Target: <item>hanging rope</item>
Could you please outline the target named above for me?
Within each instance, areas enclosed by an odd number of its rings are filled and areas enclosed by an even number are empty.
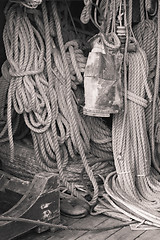
[[[59,44],[59,47],[61,51],[64,67],[66,74],[67,87],[66,91],[66,95],[67,99],[66,100],[68,104],[68,108],[72,123],[73,134],[75,134],[75,140],[77,143],[78,149],[80,154],[86,171],[92,183],[94,190],[93,196],[91,201],[90,204],[93,205],[96,203],[98,196],[98,186],[91,170],[87,162],[83,147],[80,140],[80,136],[78,131],[77,124],[72,107],[71,95],[70,80],[70,75],[68,66],[65,53],[65,49],[63,43],[63,41],[61,33],[59,18],[58,17],[55,3],[53,1],[52,5],[53,15],[54,16],[57,33],[58,40]]]
[[[77,153],[80,155],[86,171],[92,184],[94,189],[92,199],[89,204],[94,206],[98,197],[98,186],[95,178],[86,158],[86,152],[88,152],[90,147],[89,140],[89,131],[84,121],[79,114],[76,102],[71,87],[73,87],[72,82],[76,82],[74,86],[82,82],[82,73],[84,69],[85,59],[82,53],[79,49],[76,41],[69,42],[64,45],[60,26],[60,21],[57,12],[56,6],[54,2],[49,2],[49,11],[45,1],[42,4],[42,9],[41,13],[37,12],[29,11],[14,4],[6,8],[6,23],[3,36],[7,58],[10,65],[10,70],[11,80],[8,92],[8,107],[7,111],[8,119],[8,128],[11,152],[11,161],[14,161],[14,147],[12,131],[11,113],[12,103],[15,110],[18,114],[23,114],[25,122],[28,127],[31,131],[37,162],[43,170],[50,171],[54,171],[58,168],[60,177],[64,185],[75,195],[81,198],[72,185],[68,183],[64,176],[63,170],[68,161],[68,157],[74,158]],[[54,39],[55,35],[57,37],[58,47],[56,45]],[[36,25],[32,25],[33,19],[36,19]],[[43,22],[39,20],[42,15]],[[54,26],[55,31],[51,28]]]
[[[157,55],[159,50],[157,48],[157,35],[158,31],[157,24],[155,20],[144,19],[144,17],[142,17],[142,19],[140,23],[135,26],[133,30],[136,38],[139,43],[141,48],[145,51],[149,65],[149,69],[148,82],[150,88],[154,96],[153,98],[153,102],[151,101],[149,102],[147,107],[146,110],[146,119],[150,142],[152,149],[152,162],[156,170],[159,171],[159,164],[157,161],[155,154],[155,125],[158,121],[159,113],[158,109],[159,103],[158,91],[159,87],[158,78],[159,75],[157,71],[158,71],[158,65],[157,59],[160,59]],[[141,9],[141,15],[144,16],[144,9],[145,8]],[[143,25],[143,32],[141,31],[142,27]],[[158,128],[157,133],[159,136],[158,132]]]
[[[125,130],[124,134],[124,138],[121,159],[118,158],[119,150],[119,140],[121,137],[121,132],[123,120],[123,114],[121,113],[113,117],[113,129],[112,133],[113,139],[113,150],[115,162],[116,170],[117,174],[113,173],[106,178],[104,186],[106,191],[111,198],[119,202],[122,209],[124,208],[121,204],[122,203],[128,207],[128,203],[133,205],[133,200],[135,201],[137,208],[135,215],[136,216],[144,217],[145,214],[145,219],[150,220],[147,213],[143,213],[145,208],[149,213],[148,208],[153,210],[154,213],[157,217],[157,212],[159,208],[159,190],[160,184],[156,179],[152,171],[151,166],[151,155],[150,148],[145,124],[145,116],[144,105],[142,100],[139,104],[133,99],[128,101],[128,111]],[[144,81],[147,76],[147,64],[145,55],[140,48],[138,52],[129,54],[129,74],[128,91],[131,91],[135,96],[135,100],[137,95],[143,99],[145,96],[145,88]],[[134,215],[134,207],[132,210]],[[129,206],[129,212],[131,209]],[[132,217],[135,219],[137,217]],[[132,145],[130,144],[132,141]]]
[[[159,204],[160,198],[159,190],[160,188],[160,184],[155,175],[155,173],[151,166],[151,149],[147,129],[145,109],[146,108],[151,97],[148,81],[150,81],[149,75],[149,67],[146,54],[139,46],[136,52],[128,53],[128,73],[127,104],[127,114],[123,113],[119,113],[113,117],[112,134],[112,142],[116,171],[108,175],[104,183],[104,186],[107,194],[104,194],[104,197],[113,207],[127,216],[138,221],[142,221],[146,220],[151,222],[156,226],[160,226]],[[122,133],[123,135],[122,147],[120,150],[120,145],[119,143],[122,138]],[[124,116],[126,117],[125,128],[123,126]],[[121,152],[121,156],[119,158],[119,152]]]
[[[89,22],[92,8],[92,0],[84,0],[84,3],[85,5],[82,11],[80,19],[83,24],[87,24]]]

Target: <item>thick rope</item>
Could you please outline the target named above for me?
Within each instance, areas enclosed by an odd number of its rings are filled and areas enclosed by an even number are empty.
[[[160,172],[160,166],[159,162],[157,163],[155,156],[155,125],[156,111],[156,107],[157,99],[159,99],[159,94],[158,96],[159,90],[159,86],[160,80],[159,82],[160,66],[160,45],[159,41],[160,35],[160,1],[158,1],[158,35],[157,53],[157,58],[156,73],[154,87],[153,107],[152,120],[152,152],[152,159],[155,169]],[[159,103],[160,105],[160,102]]]
[[[12,104],[15,110],[18,114],[23,114],[25,122],[31,132],[34,145],[34,149],[37,162],[42,169],[48,171],[54,171],[58,168],[59,173],[64,185],[76,196],[81,197],[76,191],[73,186],[68,183],[64,176],[63,169],[67,164],[69,155],[74,158],[77,153],[81,156],[85,169],[93,186],[94,191],[90,205],[95,205],[98,197],[98,185],[91,169],[87,161],[85,153],[89,151],[90,146],[88,129],[82,117],[79,115],[77,105],[75,101],[74,95],[71,89],[73,86],[72,82],[76,82],[74,86],[82,82],[82,74],[86,59],[79,49],[76,41],[69,42],[64,45],[61,32],[60,23],[55,3],[52,2],[48,11],[45,0],[42,4],[42,13],[39,9],[34,15],[33,11],[27,11],[15,4],[6,7],[6,23],[3,35],[7,58],[10,65],[10,69],[11,81],[8,92],[8,128],[11,152],[11,161],[14,161],[14,146],[12,132],[11,112]],[[54,41],[55,33],[56,33],[60,51],[58,49]],[[33,19],[36,19],[36,25],[32,25]],[[39,16],[42,16],[43,22],[38,20],[40,20]],[[55,25],[55,31],[51,28]]]
[[[4,222],[7,221],[14,221],[23,223],[27,223],[39,226],[43,226],[55,229],[69,230],[80,231],[96,231],[94,232],[102,231],[106,231],[118,228],[120,228],[133,224],[135,224],[135,221],[130,221],[123,223],[112,226],[102,227],[95,228],[91,227],[83,227],[78,228],[69,226],[67,226],[60,224],[56,224],[45,222],[42,221],[29,219],[23,218],[14,217],[0,216],[0,221]]]
[[[146,109],[146,118],[147,128],[152,149],[152,161],[155,168],[155,169],[159,171],[159,166],[158,159],[156,159],[155,152],[155,124],[158,122],[159,114],[158,108],[159,104],[158,89],[159,89],[158,85],[159,85],[157,80],[158,76],[158,65],[156,70],[157,59],[159,59],[158,54],[157,56],[158,51],[157,46],[157,24],[155,20],[148,20],[148,19],[143,22],[141,22],[135,26],[133,30],[136,38],[139,43],[141,48],[143,48],[143,49],[147,55],[147,59],[149,64],[149,68],[148,83],[151,90],[154,96],[153,101],[149,101],[148,105]],[[143,32],[141,32],[141,25],[143,25]]]
[[[121,207],[119,210],[123,211],[124,207],[122,204],[129,208],[129,212],[131,211],[135,220],[137,215],[150,221],[152,220],[155,224],[159,224],[160,219],[158,214],[159,208],[159,191],[160,183],[157,181],[151,168],[151,156],[150,147],[147,134],[144,106],[143,103],[134,101],[130,99],[127,106],[128,110],[127,115],[124,137],[121,159],[118,158],[119,150],[119,140],[121,137],[121,132],[123,121],[123,113],[120,113],[114,116],[113,121],[113,128],[112,132],[113,140],[113,152],[115,161],[116,173],[112,173],[106,178],[104,186],[106,191],[111,198],[119,202]],[[145,82],[148,75],[148,66],[146,57],[144,52],[139,48],[138,52],[129,54],[129,62],[128,91],[131,91],[135,96],[139,96],[145,99],[146,91],[146,86]],[[134,208],[133,200],[137,204]],[[109,203],[113,204],[112,199]],[[148,214],[152,214],[152,217]],[[157,216],[154,222],[155,216]]]
[[[83,24],[87,24],[89,22],[91,14],[92,6],[92,0],[84,0],[84,3],[85,5],[83,9],[81,14],[80,19]]]
[[[112,140],[111,131],[103,119],[94,117],[87,116],[86,115],[84,119],[87,125],[91,135],[90,134],[91,140],[91,153],[98,157],[108,160],[106,159],[112,159]]]
[[[52,2],[52,6],[53,14],[55,21],[56,28],[59,45],[60,51],[61,49],[62,58],[66,74],[66,78],[67,84],[66,95],[69,109],[69,112],[73,126],[70,127],[73,128],[73,134],[75,134],[75,139],[77,143],[78,149],[80,154],[87,173],[93,185],[94,191],[92,199],[90,203],[92,205],[94,205],[96,203],[98,196],[98,186],[91,170],[87,162],[87,161],[82,144],[81,144],[79,132],[76,130],[78,130],[76,121],[72,107],[71,94],[71,82],[69,70],[65,53],[65,50],[62,37],[59,19],[57,13],[56,6],[54,2]]]

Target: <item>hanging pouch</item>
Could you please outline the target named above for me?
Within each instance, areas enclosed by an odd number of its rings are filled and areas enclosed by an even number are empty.
[[[120,52],[120,42],[116,34],[112,33],[105,37],[101,34],[94,36],[91,41],[92,49],[88,56],[84,74],[84,81],[85,101],[85,105],[83,109],[83,112],[85,115],[101,117],[109,117],[111,114],[116,113],[122,108],[123,102],[122,97],[121,76],[121,72],[122,60],[123,56]]]

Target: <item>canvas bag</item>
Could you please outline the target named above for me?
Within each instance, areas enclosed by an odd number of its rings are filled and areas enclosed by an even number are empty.
[[[84,76],[84,85],[85,101],[85,105],[83,108],[83,112],[85,115],[101,117],[108,117],[112,114],[117,112],[122,109],[123,103],[122,94],[121,71],[122,62],[123,56],[120,52],[120,41],[116,34],[112,33],[106,37],[102,34],[98,34],[93,37],[90,41],[92,48],[91,52],[89,53],[85,69]]]

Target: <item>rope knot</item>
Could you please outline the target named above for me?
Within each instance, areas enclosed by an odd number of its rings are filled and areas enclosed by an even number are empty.
[[[89,22],[92,8],[92,0],[84,0],[84,3],[85,5],[83,9],[81,14],[80,19],[83,24],[87,24]]]
[[[30,76],[31,74],[31,76],[39,74],[43,72],[44,68],[44,61],[42,65],[40,68],[34,70],[30,70],[29,72],[29,70],[25,71],[13,71],[10,67],[9,72],[10,76],[15,77],[19,77]]]
[[[83,83],[83,78],[82,74],[84,71],[86,63],[86,58],[85,58],[81,49],[79,49],[79,45],[77,41],[78,40],[73,40],[68,42],[65,44],[65,48],[66,52],[68,49],[68,53],[66,54],[69,54],[68,59],[70,59],[72,64],[69,65],[70,69],[70,73],[77,76],[78,83]]]
[[[127,98],[131,101],[145,108],[148,106],[148,101],[142,97],[139,96],[132,92],[128,90],[127,94]]]
[[[103,35],[105,34],[100,33],[100,38],[101,36],[102,41],[106,47],[107,47],[112,50],[119,50],[121,45],[121,43],[117,35],[113,32],[114,33],[110,33],[107,35]]]

